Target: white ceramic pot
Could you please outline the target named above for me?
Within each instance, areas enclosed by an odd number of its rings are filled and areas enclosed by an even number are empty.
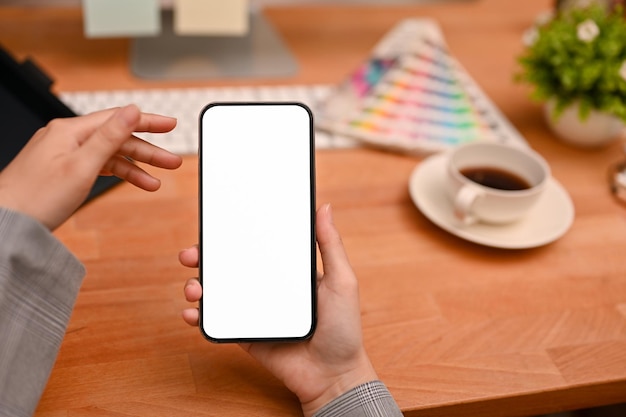
[[[604,146],[620,138],[625,129],[624,124],[620,119],[615,116],[592,110],[588,117],[584,121],[579,118],[579,108],[577,104],[572,105],[565,109],[556,120],[553,116],[554,102],[549,100],[544,107],[544,115],[548,124],[561,140],[572,145],[591,148]]]

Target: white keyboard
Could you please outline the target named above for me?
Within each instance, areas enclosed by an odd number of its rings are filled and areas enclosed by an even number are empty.
[[[59,94],[60,99],[77,114],[84,114],[103,109],[135,103],[142,111],[172,116],[178,119],[177,127],[171,132],[166,134],[143,134],[137,135],[144,139],[159,146],[181,155],[196,154],[198,149],[199,115],[202,109],[211,102],[220,101],[299,101],[314,109],[318,101],[324,98],[332,86],[324,85],[282,85],[280,86],[254,86],[232,87],[154,89],[136,90],[63,92]],[[345,137],[315,130],[316,149],[345,148],[361,146],[358,141]]]

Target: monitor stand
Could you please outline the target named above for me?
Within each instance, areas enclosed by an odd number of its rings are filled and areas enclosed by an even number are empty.
[[[134,38],[131,47],[131,70],[137,77],[149,79],[198,79],[221,78],[282,77],[294,75],[297,70],[297,63],[269,22],[265,19],[260,10],[255,10],[250,13],[250,24],[248,33],[243,36],[180,36],[173,32],[173,10],[162,10],[162,31],[156,36]]]

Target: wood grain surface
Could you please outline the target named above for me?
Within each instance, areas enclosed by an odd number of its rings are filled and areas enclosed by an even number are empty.
[[[613,201],[606,182],[608,166],[622,158],[622,142],[597,150],[582,150],[562,144],[546,128],[539,105],[529,100],[529,88],[513,81],[523,31],[552,3],[546,0],[511,1],[483,0],[407,6],[302,6],[269,8],[266,12],[296,56],[300,66],[298,74],[286,79],[161,82],[135,79],[128,70],[128,40],[84,40],[80,11],[72,8],[0,8],[0,42],[19,57],[32,56],[55,80],[56,91],[130,88],[338,82],[359,64],[383,34],[404,17],[430,17],[438,20],[451,51],[534,148],[548,160],[554,176],[570,193],[577,212],[574,224],[561,240],[530,250],[500,250],[467,242],[438,228],[418,211],[408,195],[408,177],[421,159],[367,148],[317,151],[317,204],[330,202],[360,284],[365,342],[375,367],[407,416],[515,417],[626,401],[626,208]],[[180,170],[159,174],[163,182],[161,191],[146,194],[124,183],[85,206],[55,233],[85,263],[88,272],[57,362],[36,415],[40,417],[300,415],[298,399],[236,346],[211,345],[179,317],[186,305],[182,291],[185,280],[197,272],[178,265],[177,251],[197,242],[197,157],[187,156]]]

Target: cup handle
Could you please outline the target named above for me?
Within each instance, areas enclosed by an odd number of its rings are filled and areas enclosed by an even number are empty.
[[[477,222],[477,218],[471,213],[472,207],[477,199],[482,195],[481,191],[475,187],[468,185],[464,185],[457,193],[454,200],[454,214],[457,219],[465,225],[470,225]]]

